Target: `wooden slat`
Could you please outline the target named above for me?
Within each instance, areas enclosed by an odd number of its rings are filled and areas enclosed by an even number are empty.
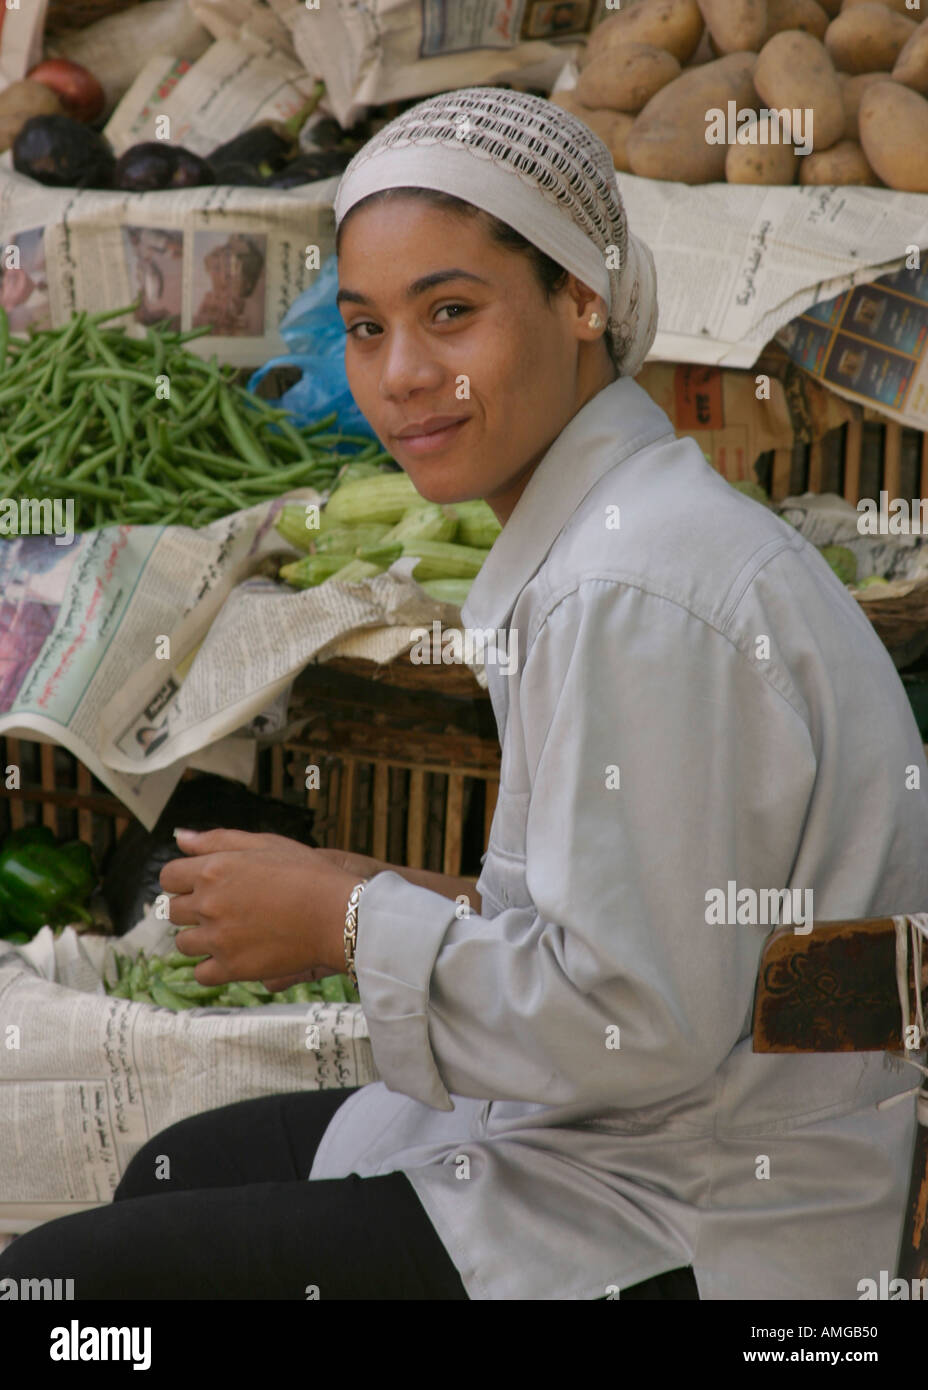
[[[902,445],[903,427],[895,422],[890,422],[885,425],[884,464],[883,471],[883,486],[887,491],[890,500],[901,496]]]
[[[406,863],[408,867],[419,868],[424,867],[425,850],[425,826],[426,822],[425,807],[425,772],[420,769],[414,769],[410,772],[407,835]]]
[[[790,486],[792,463],[792,449],[780,449],[774,451],[774,456],[771,485],[771,499],[777,501],[781,500],[790,495]]]
[[[325,817],[326,827],[325,847],[336,847],[338,843],[338,813],[340,801],[340,794],[344,772],[341,764],[336,761],[330,765],[328,775],[324,780],[326,813]]]
[[[821,439],[812,443],[810,447],[808,482],[808,490],[817,493],[821,493],[822,489],[823,466],[824,462],[823,455],[823,449]]]
[[[383,762],[376,762],[374,767],[372,852],[375,858],[386,861],[387,851],[389,816],[389,765]]]
[[[278,799],[282,799],[284,790],[284,749],[279,745],[274,745],[272,749],[271,764],[271,795]]]
[[[928,431],[922,433],[921,467],[920,472],[920,497],[928,497]]]
[[[78,809],[78,838],[92,847],[93,843],[93,815],[89,809],[82,807]],[[92,777],[90,771],[82,761],[77,761],[77,791],[79,795],[86,796],[92,792]]]
[[[463,776],[456,772],[451,772],[448,777],[446,801],[445,830],[443,854],[443,873],[454,876],[460,875],[463,837]]]
[[[351,849],[353,825],[356,761],[352,758],[344,758],[343,763],[343,772],[338,809],[338,820],[337,847],[346,850]]]
[[[848,422],[845,446],[844,498],[854,506],[860,499],[860,476],[863,423],[860,418]]]
[[[56,790],[54,759],[55,750],[54,745],[42,743],[40,747],[40,758],[41,780],[43,789],[50,791]],[[47,801],[42,804],[42,823],[49,828],[56,834],[58,833],[58,806],[56,802]]]

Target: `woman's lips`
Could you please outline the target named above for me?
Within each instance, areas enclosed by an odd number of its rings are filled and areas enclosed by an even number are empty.
[[[423,454],[435,452],[445,447],[460,431],[468,423],[470,416],[442,429],[426,434],[394,438],[394,443],[415,454]]]

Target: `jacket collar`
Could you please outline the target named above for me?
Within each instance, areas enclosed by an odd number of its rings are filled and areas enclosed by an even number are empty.
[[[461,612],[464,627],[503,629],[521,592],[543,562],[552,545],[592,487],[609,470],[635,452],[664,437],[676,437],[670,418],[631,377],[619,377],[594,396],[574,415],[540,461],[474,581]]]

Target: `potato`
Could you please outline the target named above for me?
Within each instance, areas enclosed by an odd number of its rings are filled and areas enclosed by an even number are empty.
[[[823,41],[829,22],[829,17],[817,0],[767,0],[768,16],[767,27],[764,42],[777,33],[790,29],[802,29]]]
[[[859,142],[859,106],[865,89],[875,81],[887,81],[887,74],[883,72],[871,72],[855,75],[839,74],[845,115],[844,138]]]
[[[680,74],[681,68],[677,59],[665,50],[647,44],[627,43],[613,46],[602,51],[587,64],[581,73],[576,88],[579,100],[588,107],[638,113],[657,92]]]
[[[856,140],[843,139],[826,150],[821,150],[800,158],[799,181],[801,185],[857,185],[880,186],[880,181],[869,163],[861,146]]]
[[[29,79],[23,79],[12,83],[0,93],[0,152],[9,149],[26,120],[39,115],[65,115],[65,110],[58,97],[50,88]]]
[[[758,137],[757,143],[732,144],[728,148],[725,166],[725,174],[728,182],[736,184],[788,185],[795,182],[799,159],[792,145],[779,140],[780,133],[776,123],[771,117],[762,115],[758,120],[756,133]]]
[[[754,86],[767,108],[801,110],[807,123],[806,111],[812,112],[812,144],[815,149],[826,148],[842,137],[845,124],[845,114],[840,84],[827,50],[822,43],[810,34],[797,30],[789,30],[776,35],[765,44],[759,56],[754,74]]]
[[[879,178],[891,189],[928,194],[928,100],[908,87],[888,79],[884,82],[871,84],[864,92],[859,109],[860,141],[868,161]]]
[[[724,181],[727,145],[709,143],[707,113],[717,109],[727,116],[728,101],[734,101],[737,110],[756,109],[757,100],[751,76],[757,60],[756,54],[739,52],[685,71],[655,95],[637,117],[626,143],[631,172],[644,177],[696,184]]]
[[[627,156],[627,137],[634,124],[634,116],[616,111],[603,109],[597,110],[588,108],[578,101],[575,88],[552,94],[550,100],[575,114],[609,147],[615,169],[625,172],[631,172]]]
[[[928,18],[921,23],[902,48],[892,70],[892,79],[923,94],[928,94]]]
[[[918,26],[911,20],[893,12],[884,4],[867,1],[844,11],[830,24],[825,37],[825,44],[836,69],[852,74],[874,71],[890,71],[907,41],[917,30]]]
[[[763,44],[767,29],[767,0],[698,0],[699,8],[714,44],[723,54],[744,51],[758,52]]]
[[[911,5],[907,5],[906,0],[878,0],[890,10],[898,14],[911,19],[917,17],[919,11]],[[839,13],[843,13],[864,3],[868,4],[869,0],[842,0]]]
[[[664,49],[675,57],[681,65],[686,64],[695,52],[703,33],[704,25],[697,0],[646,0],[632,8],[624,8],[604,20],[592,32],[587,46],[588,62],[592,60],[600,46],[631,42],[648,44]]]

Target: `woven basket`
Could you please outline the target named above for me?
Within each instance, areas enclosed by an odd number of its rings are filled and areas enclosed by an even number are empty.
[[[46,19],[45,34],[54,34],[69,30],[84,28],[105,17],[131,8],[143,0],[50,0]]]
[[[907,594],[898,597],[868,598],[862,594],[855,597],[889,652],[898,668],[917,660],[928,648],[928,579],[922,579]]]

